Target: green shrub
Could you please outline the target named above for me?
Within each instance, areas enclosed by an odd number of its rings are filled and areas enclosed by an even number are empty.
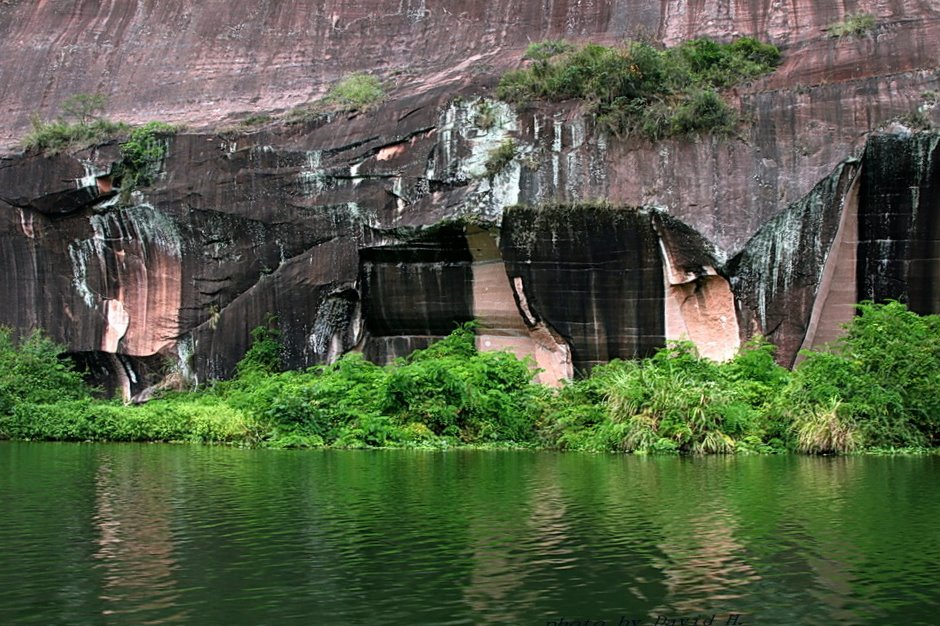
[[[669,124],[670,135],[690,135],[700,133],[729,134],[733,132],[737,122],[737,117],[735,111],[714,91],[709,90],[695,92],[685,101],[675,108]]]
[[[736,123],[735,113],[718,95],[716,90],[771,72],[781,59],[778,48],[750,38],[741,38],[727,45],[702,38],[685,42],[675,48],[659,50],[645,43],[629,42],[624,47],[612,48],[591,44],[579,48],[563,47],[551,42],[531,46],[527,58],[533,60],[526,69],[512,71],[503,75],[496,93],[501,99],[519,104],[535,100],[559,101],[573,99],[584,100],[596,116],[601,127],[617,134],[641,133],[651,139],[705,132],[730,133]]]
[[[46,123],[37,115],[32,116],[31,121],[33,129],[22,141],[25,148],[54,154],[69,149],[77,149],[106,142],[127,131],[128,125],[111,121],[101,116],[106,104],[106,97],[102,94],[91,94],[79,93],[65,99],[60,108],[65,117],[75,120],[71,122],[60,119]]]
[[[800,421],[826,413],[825,408],[837,403],[839,419],[853,425],[860,444],[869,447],[920,447],[940,444],[940,316],[918,316],[896,301],[884,304],[863,303],[858,305],[859,315],[846,326],[846,334],[830,351],[808,352],[806,358],[795,371],[784,395],[787,412],[798,430]]]
[[[829,25],[826,29],[829,34],[834,37],[861,36],[874,29],[876,25],[876,20],[875,16],[865,13],[849,14],[843,22],[834,23]]]
[[[104,110],[106,105],[106,97],[100,93],[93,94],[79,93],[65,99],[60,107],[63,114],[76,120],[78,124],[83,126],[87,125],[93,120],[97,119]]]
[[[121,143],[121,160],[116,169],[115,174],[120,182],[122,193],[126,195],[138,186],[147,186],[152,184],[166,155],[167,147],[167,136],[176,132],[176,128],[169,124],[154,121],[132,130],[127,140]]]
[[[347,110],[364,110],[378,103],[384,99],[385,93],[380,80],[376,77],[360,73],[354,73],[342,79],[331,88],[326,97],[327,102]]]
[[[20,403],[47,403],[76,400],[87,396],[89,392],[79,373],[75,371],[72,362],[64,356],[64,348],[51,340],[38,330],[18,341],[14,341],[12,329],[0,327],[0,415],[10,413]]]
[[[546,61],[553,57],[569,52],[574,49],[574,46],[565,40],[547,40],[545,41],[532,43],[528,46],[525,54],[523,58],[535,61]]]
[[[237,374],[242,377],[253,374],[271,374],[282,370],[280,332],[276,326],[276,318],[270,317],[266,325],[256,327],[250,332],[251,338],[251,345],[236,368]]]

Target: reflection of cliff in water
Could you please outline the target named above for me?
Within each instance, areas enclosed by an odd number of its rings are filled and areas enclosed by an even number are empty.
[[[188,623],[190,610],[180,605],[180,581],[175,577],[179,564],[174,553],[178,550],[172,534],[173,502],[172,485],[167,484],[166,468],[143,454],[105,455],[99,457],[99,466],[95,475],[96,509],[93,521],[99,532],[96,568],[102,570],[100,599],[105,607],[102,612],[105,623],[117,618],[143,624],[156,619],[161,623]]]

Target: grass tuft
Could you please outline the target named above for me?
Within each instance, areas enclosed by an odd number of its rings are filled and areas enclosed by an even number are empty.
[[[830,24],[826,29],[830,36],[840,38],[852,36],[857,37],[861,36],[873,30],[876,25],[876,19],[873,15],[865,13],[849,14],[844,21]]]

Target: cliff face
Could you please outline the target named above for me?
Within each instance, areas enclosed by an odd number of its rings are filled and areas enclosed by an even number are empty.
[[[816,3],[631,1],[525,2],[292,2],[30,2],[0,2],[0,104],[0,144],[8,154],[0,162],[0,324],[44,328],[127,396],[139,393],[171,366],[190,379],[226,376],[247,347],[249,330],[276,314],[293,368],[328,361],[353,348],[380,362],[427,344],[467,319],[480,320],[479,346],[533,355],[549,381],[614,357],[645,355],[668,338],[689,337],[715,359],[732,355],[740,338],[761,330],[781,345],[781,360],[791,363],[798,349],[833,338],[858,297],[905,297],[922,312],[939,310],[928,280],[935,270],[936,137],[894,125],[871,141],[868,134],[911,112],[940,121],[928,92],[940,89],[934,43],[940,39],[940,9],[926,0]],[[736,137],[651,142],[602,134],[576,105],[515,109],[492,99],[492,88],[503,69],[517,66],[527,43],[549,38],[609,42],[638,36],[670,44],[703,34],[724,40],[747,34],[781,45],[785,62],[772,76],[726,93],[748,120]],[[119,152],[115,144],[52,157],[16,151],[33,112],[50,118],[67,96],[81,92],[108,95],[108,116],[130,122],[186,122],[191,129],[170,138],[157,181],[121,203],[110,174]],[[378,73],[391,88],[387,102],[363,114],[336,113],[301,124],[270,123],[253,132],[214,131],[251,113],[279,114],[322,95],[333,81],[356,69]],[[877,26],[860,37],[830,38],[823,29],[854,11],[874,14]],[[509,137],[516,141],[517,157],[493,177],[485,169],[490,153]],[[506,210],[516,204],[551,208]]]

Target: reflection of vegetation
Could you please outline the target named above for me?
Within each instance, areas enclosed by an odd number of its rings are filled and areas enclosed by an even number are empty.
[[[940,443],[940,316],[917,316],[898,303],[863,304],[842,341],[826,351],[806,352],[804,362],[792,373],[773,362],[773,346],[759,337],[745,345],[735,358],[723,364],[699,357],[689,342],[673,342],[650,359],[633,362],[617,361],[595,368],[590,377],[553,390],[533,383],[531,365],[506,352],[477,352],[472,327],[461,327],[447,338],[383,368],[365,361],[359,353],[348,354],[333,364],[299,372],[281,372],[279,336],[273,321],[252,333],[254,343],[237,368],[236,378],[201,392],[168,396],[134,408],[91,400],[77,375],[59,357],[60,349],[36,334],[17,345],[6,330],[0,336],[0,435],[11,438],[223,441],[280,447],[308,446],[365,447],[398,446],[426,447],[500,443],[576,450],[703,454],[797,450],[809,453],[843,453],[858,448],[876,449],[923,448]]]
[[[686,42],[674,48],[660,50],[648,44],[629,41],[624,47],[612,48],[591,44],[578,49],[564,42],[550,41],[531,45],[525,57],[531,61],[527,68],[505,74],[497,90],[499,97],[510,102],[525,103],[534,100],[560,101],[574,99],[585,101],[594,113],[600,125],[615,133],[640,133],[652,139],[699,133],[731,133],[738,119],[735,113],[716,91],[768,73],[779,63],[780,54],[777,48],[750,38],[741,38],[730,44],[720,44],[705,38]]]

